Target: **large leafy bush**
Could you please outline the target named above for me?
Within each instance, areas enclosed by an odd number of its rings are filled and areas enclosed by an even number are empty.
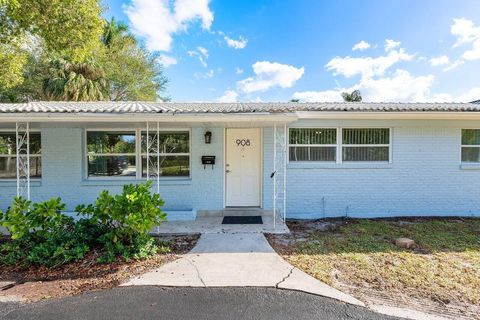
[[[126,259],[138,259],[143,258],[156,252],[158,248],[156,246],[153,239],[148,236],[153,227],[160,224],[166,220],[166,215],[160,208],[165,204],[159,195],[151,192],[151,182],[149,181],[145,184],[141,183],[137,185],[131,184],[125,185],[121,194],[117,195],[112,195],[106,190],[102,191],[95,203],[87,206],[81,205],[76,208],[76,212],[85,217],[95,224],[98,228],[106,231],[103,235],[98,238],[98,242],[105,247],[106,252],[102,259],[105,261],[110,261],[114,260],[116,256],[122,256]]]
[[[47,201],[39,203],[33,203],[21,197],[15,197],[11,205],[4,214],[0,212],[1,224],[8,229],[13,241],[2,244],[0,248],[0,263],[13,264],[21,261],[26,264],[54,266],[59,265],[74,260],[81,260],[90,248],[78,234],[75,223],[73,218],[62,213],[65,209],[65,204],[62,203],[60,198],[53,198]]]
[[[65,207],[60,198],[55,198],[39,203],[33,203],[20,197],[15,197],[11,205],[5,213],[0,212],[0,223],[9,230],[12,240],[0,245],[0,264],[13,264],[21,262],[26,265],[36,265],[57,266],[68,262],[82,260],[91,249],[99,250],[100,255],[99,262],[106,262],[113,261],[120,256],[126,259],[143,259],[155,253],[159,250],[153,238],[148,234],[155,225],[159,225],[166,220],[166,215],[161,209],[164,203],[160,196],[151,192],[151,182],[144,183],[125,185],[121,194],[112,196],[108,191],[102,191],[94,204],[77,206],[76,210],[82,218],[76,221],[63,213]]]

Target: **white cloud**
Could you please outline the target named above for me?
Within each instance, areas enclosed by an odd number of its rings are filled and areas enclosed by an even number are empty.
[[[377,79],[366,79],[361,81],[358,88],[362,92],[362,96],[366,101],[379,102],[405,102],[410,101],[421,102],[427,100],[434,79],[433,75],[413,77],[408,71],[397,69],[392,77],[385,77]]]
[[[453,47],[458,47],[462,45],[467,45],[470,47],[465,51],[463,53],[460,59],[456,61],[456,63],[452,64],[447,71],[452,69],[464,63],[462,61],[480,60],[480,26],[476,26],[473,21],[463,18],[458,19],[454,19],[451,28],[451,34],[457,38],[457,40]]]
[[[480,87],[476,87],[478,88],[473,88],[468,91],[464,93],[459,95],[452,99],[453,101],[464,102],[469,102],[474,101],[480,99]]]
[[[164,68],[168,68],[169,66],[177,64],[177,60],[176,58],[161,54],[158,58],[158,62],[163,65]]]
[[[208,50],[206,48],[202,47],[198,46],[200,47],[197,47],[198,52],[199,52],[206,58],[208,58],[209,54]]]
[[[468,60],[479,60],[480,58],[480,39],[479,39],[474,42],[473,41],[472,47],[471,49],[464,52],[462,56],[463,59]]]
[[[401,42],[392,40],[393,39],[386,39],[385,42],[384,47],[387,52],[392,50],[400,46],[401,44]]]
[[[293,97],[307,102],[335,102],[342,101],[341,92],[350,92],[357,89],[361,91],[363,101],[368,102],[402,102],[413,101],[418,102],[427,101],[429,97],[429,92],[434,80],[433,75],[415,77],[405,70],[397,69],[391,77],[383,77],[375,79],[371,78],[367,78],[361,79],[359,83],[349,88],[338,89],[322,91],[312,91],[298,92],[294,93]]]
[[[453,47],[457,47],[463,44],[471,43],[475,41],[480,39],[480,27],[475,26],[473,21],[463,18],[453,19],[453,23],[451,27],[451,34],[457,37],[457,41]]]
[[[372,46],[369,43],[363,40],[353,46],[352,49],[352,51],[358,51],[356,50],[362,51],[370,48]]]
[[[449,59],[448,56],[444,55],[443,56],[433,57],[429,60],[430,64],[433,66],[438,66],[445,65],[449,63]]]
[[[202,66],[206,68],[208,65],[206,61],[209,56],[209,53],[207,49],[203,47],[197,47],[196,50],[192,50],[187,52],[187,54],[191,57],[197,57],[202,65]]]
[[[124,11],[128,18],[132,26],[132,31],[137,35],[144,38],[148,50],[155,51],[170,51],[172,43],[172,35],[181,31],[186,31],[191,23],[197,21],[201,21],[203,29],[209,30],[214,18],[212,12],[209,7],[209,0],[177,0],[173,1],[165,0],[132,0],[131,4],[124,6]]]
[[[203,29],[209,30],[214,19],[213,12],[210,10],[209,5],[210,0],[176,0],[174,4],[175,17],[179,21],[183,28],[186,28],[188,22],[196,20],[201,20]]]
[[[243,80],[237,82],[237,85],[240,90],[245,93],[249,93],[268,90],[273,87],[288,88],[292,87],[295,83],[298,80],[304,75],[304,67],[298,68],[289,65],[266,61],[259,61],[252,65],[255,76],[253,77],[249,77]]]
[[[238,98],[238,94],[236,91],[232,90],[226,90],[222,96],[218,98],[217,99],[218,102],[228,103],[229,102],[236,102]]]
[[[435,102],[470,102],[476,100],[478,100],[480,96],[480,87],[475,87],[477,88],[472,88],[467,91],[457,95],[454,95],[446,93],[442,93],[433,95],[430,101]]]
[[[383,75],[388,68],[399,62],[412,60],[413,56],[405,52],[405,51],[402,47],[398,50],[390,50],[385,56],[375,57],[377,58],[368,57],[354,58],[349,56],[345,57],[336,57],[329,61],[325,66],[328,71],[333,71],[335,75],[342,75],[348,78],[356,75],[360,75],[364,78]]]
[[[457,60],[453,62],[448,66],[446,66],[446,67],[442,69],[445,72],[447,72],[456,68],[459,66],[464,64],[464,61],[460,59]]]
[[[311,91],[295,92],[293,95],[293,99],[298,99],[304,102],[339,102],[343,101],[341,94],[342,90],[326,90],[324,91]]]
[[[248,40],[242,37],[241,37],[237,40],[231,38],[227,36],[224,36],[224,38],[228,46],[235,49],[242,49],[246,47]]]
[[[238,74],[243,74],[244,70],[238,67],[235,69],[235,73]]]
[[[215,73],[216,72],[212,69],[204,73],[197,73],[199,72],[194,73],[194,77],[198,79],[209,79],[213,77]]]

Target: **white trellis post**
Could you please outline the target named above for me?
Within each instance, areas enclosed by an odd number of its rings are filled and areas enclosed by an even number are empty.
[[[20,196],[30,200],[30,150],[29,127],[29,122],[16,122],[16,158],[17,196]]]
[[[276,179],[277,181],[276,168],[276,164],[277,152],[276,147],[277,141],[276,143],[277,135],[277,127],[275,122],[274,121],[273,134],[273,146],[274,150],[273,163],[273,214],[274,230],[276,226],[276,212],[277,194],[276,190],[277,184]]]
[[[277,210],[284,223],[286,220],[286,206],[287,172],[288,130],[286,121],[282,126],[278,127],[274,121],[273,128],[273,200],[273,207],[274,229],[276,225]]]
[[[151,134],[150,126],[150,122],[147,122],[146,133],[146,141],[145,139],[146,147],[146,170],[147,180],[150,181],[152,177],[156,178],[157,193],[160,193],[160,145],[159,136],[160,126],[158,121],[156,125],[155,133],[152,138]],[[156,166],[151,157],[151,152],[156,156]],[[153,173],[151,169],[155,170]]]
[[[287,163],[288,143],[287,145],[288,139],[287,124],[285,121],[284,126],[284,135],[283,152],[284,156],[283,163],[283,211],[283,220],[285,224],[286,218],[286,207],[287,187]]]

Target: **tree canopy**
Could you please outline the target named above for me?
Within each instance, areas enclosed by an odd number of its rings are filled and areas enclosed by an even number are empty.
[[[342,93],[342,98],[343,98],[345,102],[361,102],[362,100],[361,92],[359,90],[355,90],[351,93],[345,92]]]
[[[19,102],[37,100],[86,101],[101,100],[166,100],[161,95],[165,90],[167,82],[156,55],[149,52],[138,43],[125,24],[117,22],[113,19],[106,21],[102,18],[102,8],[99,0],[0,0],[0,102]]]

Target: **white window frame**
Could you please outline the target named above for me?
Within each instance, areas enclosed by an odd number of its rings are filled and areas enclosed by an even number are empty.
[[[297,163],[333,163],[338,162],[338,128],[336,127],[318,126],[320,127],[289,127],[288,130],[288,144],[287,148],[288,162]],[[291,129],[335,129],[336,131],[336,144],[291,144],[290,141],[290,135]],[[290,147],[335,147],[335,154],[336,160],[331,161],[325,160],[313,161],[309,161],[305,160],[301,161],[290,160]],[[310,153],[310,148],[309,151]]]
[[[288,144],[287,149],[289,153],[290,146],[315,146],[336,147],[336,161],[290,161],[290,157],[288,155],[288,163],[306,164],[308,163],[331,164],[329,163],[344,164],[373,164],[392,163],[393,149],[393,128],[384,126],[367,126],[355,127],[347,126],[343,127],[333,126],[300,126],[296,127],[288,127]],[[337,143],[334,145],[304,145],[290,144],[290,129],[336,129],[336,133],[337,135],[336,139]],[[364,144],[360,145],[354,144],[343,144],[343,129],[389,129],[389,144]],[[343,161],[343,146],[373,147],[371,146],[380,147],[389,147],[388,156],[388,161]]]
[[[41,181],[41,180],[43,176],[43,150],[42,146],[43,146],[41,131],[40,129],[31,129],[30,128],[29,133],[38,133],[40,134],[40,138],[41,148],[42,152],[39,154],[31,154],[29,155],[30,159],[33,157],[37,157],[41,158],[42,174],[40,177],[30,177],[31,182],[32,181]],[[0,183],[2,182],[6,182],[17,181],[17,180],[16,176],[15,178],[0,178]],[[15,129],[2,129],[1,131],[0,129],[0,134],[3,133],[14,133],[15,135]],[[14,157],[16,161],[16,158],[17,154],[16,153],[11,155],[6,155],[0,154],[0,158]]]
[[[462,152],[464,147],[475,148],[479,148],[480,150],[480,144],[474,145],[463,145],[462,142],[462,134],[463,130],[480,130],[480,128],[461,128],[460,131],[460,164],[467,165],[476,165],[480,164],[480,161],[476,162],[467,162],[462,160]]]
[[[84,144],[83,149],[84,154],[83,159],[84,163],[83,167],[84,173],[83,175],[85,180],[118,181],[124,181],[141,180],[146,181],[147,177],[142,177],[142,163],[141,165],[142,155],[146,155],[141,153],[141,136],[142,132],[146,132],[146,128],[120,128],[88,128],[84,130]],[[135,153],[131,155],[135,155],[136,172],[136,176],[116,176],[90,177],[88,174],[88,158],[87,133],[90,132],[135,132]],[[192,132],[191,128],[161,128],[159,132],[172,132],[177,131],[188,132],[189,136],[189,153],[184,154],[189,156],[189,176],[173,177],[160,177],[160,180],[187,180],[191,179],[192,169]],[[122,153],[123,154],[104,154],[113,156],[118,155],[126,155]],[[94,154],[98,156],[103,154]],[[175,154],[166,154],[170,156]]]
[[[169,179],[167,180],[176,179],[191,179],[191,163],[192,141],[191,128],[181,129],[183,128],[161,128],[158,133],[167,132],[188,132],[189,144],[189,153],[159,153],[158,155],[159,157],[166,156],[189,156],[189,176],[177,176],[179,177],[171,176],[160,176],[160,179]],[[140,170],[139,174],[140,178],[145,180],[148,178],[143,176],[142,157],[147,155],[147,153],[142,152],[141,147],[141,139],[142,133],[146,133],[147,129],[139,129],[139,146],[140,148],[139,153],[140,163],[139,161]],[[152,130],[151,129],[151,133],[156,133],[156,129]],[[157,156],[156,152],[153,156]],[[148,165],[148,160],[147,163]]]

